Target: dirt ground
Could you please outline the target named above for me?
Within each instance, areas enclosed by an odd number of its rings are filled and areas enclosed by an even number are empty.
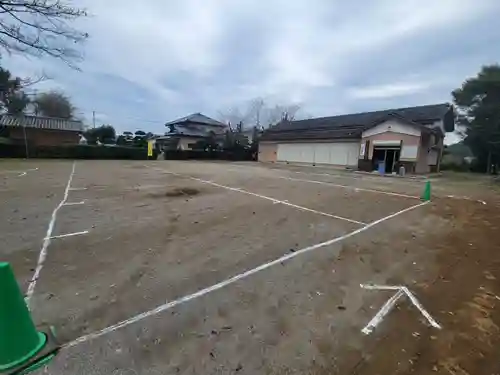
[[[77,161],[68,196],[67,203],[85,203],[60,207],[51,236],[90,231],[85,234],[52,239],[30,304],[36,323],[54,325],[62,343],[70,343],[40,374],[371,374],[500,374],[500,366],[495,348],[499,346],[500,307],[499,198],[498,190],[485,179],[446,177],[432,179],[433,202],[380,222],[376,221],[418,204],[424,181],[370,176],[322,168],[262,164],[180,161]],[[27,161],[0,161],[1,236],[4,240],[0,260],[11,262],[22,290],[27,291],[53,211],[61,201],[72,169],[72,161]],[[402,298],[370,336],[360,331],[394,292],[361,289],[360,284],[407,285],[443,329],[432,328],[408,299]],[[144,317],[138,315],[270,262],[285,255],[300,252],[295,257],[159,313]],[[124,325],[94,338],[87,336],[123,321]],[[340,237],[338,241],[300,254],[301,249]],[[375,221],[367,230],[343,237]]]

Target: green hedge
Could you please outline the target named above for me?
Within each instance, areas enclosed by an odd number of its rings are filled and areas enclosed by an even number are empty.
[[[239,149],[237,150],[222,150],[218,151],[190,150],[165,150],[164,155],[165,159],[170,160],[185,160],[189,159],[200,160],[218,160],[241,161],[249,161],[256,160],[256,152],[249,149]]]
[[[105,146],[83,145],[69,145],[67,146],[44,146],[28,147],[28,153],[30,158],[49,158],[72,159],[124,159],[143,160],[147,159],[147,149],[145,148],[118,146]],[[0,144],[0,157],[9,158],[26,158],[26,150],[24,145],[10,145]]]

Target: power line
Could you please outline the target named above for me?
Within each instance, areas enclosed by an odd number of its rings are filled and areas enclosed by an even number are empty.
[[[145,119],[129,116],[121,116],[123,115],[114,116],[116,115],[110,116],[107,113],[93,110],[94,111],[82,112],[78,112],[78,114],[83,115],[87,114],[90,112],[98,119],[100,114],[110,118],[112,119],[125,120],[131,120],[143,122],[152,123],[164,124],[168,121],[164,120],[157,120]]]

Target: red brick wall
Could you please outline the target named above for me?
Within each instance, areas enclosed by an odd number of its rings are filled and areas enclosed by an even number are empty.
[[[26,128],[26,136],[29,145],[36,146],[52,146],[63,145],[78,144],[80,139],[78,132],[72,131],[52,130],[44,129]],[[22,128],[16,128],[10,128],[10,138],[24,143],[24,133]]]

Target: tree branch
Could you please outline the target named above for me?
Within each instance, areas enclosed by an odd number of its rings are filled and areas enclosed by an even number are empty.
[[[0,0],[0,45],[9,52],[16,51],[37,56],[47,55],[63,60],[71,66],[71,61],[80,60],[81,56],[77,51],[68,45],[82,42],[88,37],[88,33],[83,33],[68,26],[65,21],[87,16],[86,10],[71,7],[58,0]]]

